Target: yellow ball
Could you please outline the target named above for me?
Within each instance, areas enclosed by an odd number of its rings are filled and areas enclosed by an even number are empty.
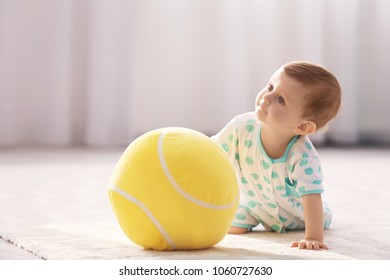
[[[135,243],[147,249],[164,250],[182,250],[201,249],[211,247],[223,239],[229,228],[237,207],[238,199],[238,187],[235,173],[226,153],[221,147],[202,133],[187,128],[165,128],[151,131],[139,137],[128,146],[115,167],[110,181],[109,196],[113,210],[124,233]]]

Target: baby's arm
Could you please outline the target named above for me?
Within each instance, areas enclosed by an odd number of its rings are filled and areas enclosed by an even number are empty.
[[[299,241],[293,242],[290,247],[297,247],[300,249],[316,250],[323,249],[328,249],[327,245],[323,243],[324,233],[323,208],[321,194],[310,194],[302,196],[305,222],[305,238]]]

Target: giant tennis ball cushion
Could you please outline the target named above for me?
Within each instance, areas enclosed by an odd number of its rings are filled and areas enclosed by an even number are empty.
[[[164,250],[182,250],[201,249],[210,247],[222,240],[227,232],[236,210],[238,201],[238,187],[235,173],[226,153],[221,147],[202,133],[187,128],[165,128],[151,131],[141,136],[132,142],[123,153],[115,167],[110,182],[109,195],[112,207],[121,227],[126,235],[135,243],[147,249]]]

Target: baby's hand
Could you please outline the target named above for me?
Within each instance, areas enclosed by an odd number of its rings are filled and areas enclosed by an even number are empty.
[[[302,240],[291,243],[291,247],[297,247],[300,249],[315,250],[326,249],[326,250],[328,249],[327,245],[323,243],[313,239],[302,239]]]

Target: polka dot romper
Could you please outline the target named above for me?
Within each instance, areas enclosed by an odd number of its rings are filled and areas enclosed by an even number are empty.
[[[309,194],[322,193],[323,189],[322,183],[323,177],[317,152],[307,136],[296,136],[290,142],[283,156],[277,159],[270,158],[266,153],[262,145],[260,137],[261,125],[253,111],[236,117],[212,139],[219,143],[228,154],[233,164],[238,178],[240,189],[240,200],[238,210],[231,225],[251,229],[261,223],[265,229],[278,232],[284,232],[285,230],[304,229],[304,220],[302,202],[302,196]],[[324,228],[328,229],[331,223],[332,213],[324,202]]]

